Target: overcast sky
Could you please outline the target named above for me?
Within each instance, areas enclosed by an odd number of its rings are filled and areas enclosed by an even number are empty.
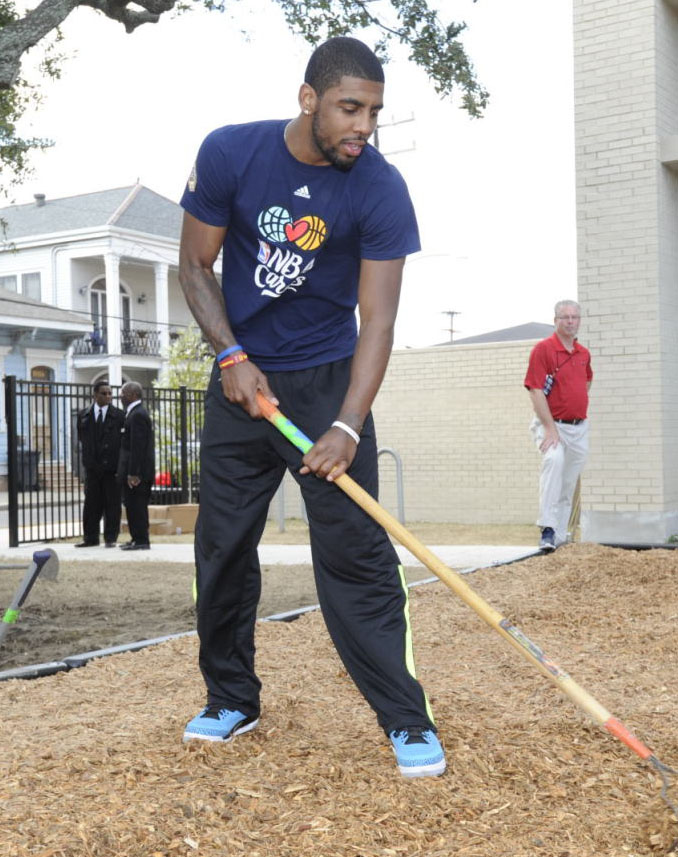
[[[464,40],[491,99],[485,119],[471,121],[455,101],[440,101],[424,74],[399,53],[388,67],[383,123],[400,122],[381,131],[381,148],[406,178],[418,212],[423,253],[408,260],[395,345],[419,347],[449,340],[449,318],[444,311],[455,311],[455,339],[530,321],[551,322],[555,300],[576,296],[572,48],[571,0],[446,0],[443,6],[470,25]],[[54,198],[133,184],[136,180],[177,202],[199,144],[206,133],[222,124],[296,115],[297,92],[311,48],[290,34],[280,13],[270,0],[239,0],[236,16],[199,11],[143,27],[128,37],[120,27],[87,7],[76,10],[65,22],[62,47],[71,54],[60,81],[43,83],[44,103],[22,126],[23,133],[51,137],[55,147],[34,157],[35,175],[15,195],[17,202],[28,202],[38,192]]]

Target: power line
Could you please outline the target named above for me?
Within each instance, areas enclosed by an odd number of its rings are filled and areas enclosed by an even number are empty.
[[[177,322],[162,322],[154,320],[143,319],[131,317],[127,318],[120,315],[113,315],[108,312],[104,318],[114,319],[145,324],[152,324],[159,326],[185,328],[190,326],[186,324]],[[87,310],[67,309],[50,304],[40,304],[43,306],[72,314],[85,316],[90,320],[92,324],[96,324],[96,319],[92,319],[91,312]],[[29,307],[34,310],[36,309],[36,303],[12,298],[9,302],[14,305],[20,305]],[[2,300],[0,297],[0,304]]]

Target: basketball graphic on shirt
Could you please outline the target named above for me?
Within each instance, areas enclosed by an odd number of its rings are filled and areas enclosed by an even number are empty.
[[[304,215],[295,221],[287,209],[281,206],[272,206],[259,213],[257,225],[260,232],[265,239],[274,243],[281,244],[289,242],[293,243],[302,250],[309,251],[317,250],[327,238],[327,228],[325,222],[319,217],[315,215]]]
[[[320,218],[314,215],[305,215],[295,222],[295,226],[302,223],[308,224],[308,227],[300,237],[296,238],[294,243],[302,250],[311,251],[318,249],[325,239],[327,234],[327,228],[325,222]]]
[[[259,213],[257,224],[261,233],[266,239],[276,243],[283,243],[287,241],[285,227],[292,224],[292,219],[290,213],[284,208],[280,206],[273,206]]]

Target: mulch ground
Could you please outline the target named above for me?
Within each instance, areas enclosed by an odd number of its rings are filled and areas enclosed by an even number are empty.
[[[448,756],[448,770],[442,778],[407,781],[398,775],[390,746],[337,659],[317,612],[290,623],[261,623],[258,629],[258,668],[265,687],[260,727],[225,746],[181,745],[182,728],[203,702],[203,686],[196,666],[196,638],[182,638],[138,652],[100,659],[81,669],[33,681],[12,681],[1,684],[0,839],[2,857],[241,857],[398,857],[402,855],[496,857],[639,857],[669,853],[678,838],[678,825],[661,798],[659,777],[618,741],[587,720],[578,709],[440,583],[412,589],[411,612],[419,676],[428,692]],[[475,574],[466,580],[669,764],[678,765],[675,701],[678,685],[678,608],[675,597],[678,555],[671,551],[632,552],[575,544],[543,557]]]

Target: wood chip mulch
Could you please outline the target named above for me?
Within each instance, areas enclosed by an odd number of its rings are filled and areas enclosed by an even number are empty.
[[[661,798],[659,776],[624,746],[585,718],[576,707],[439,582],[411,590],[411,612],[419,677],[428,691],[449,761],[444,777],[408,781],[398,775],[390,745],[334,654],[319,613],[309,614],[292,623],[261,623],[258,627],[258,668],[264,687],[260,727],[224,746],[181,745],[182,727],[203,703],[195,638],[183,638],[138,652],[99,659],[84,668],[33,681],[13,681],[0,684],[2,751],[0,758],[0,853],[5,857],[343,857],[540,857],[638,857],[669,853],[678,838],[678,823]],[[672,551],[629,551],[575,544],[548,556],[474,574],[466,580],[672,767],[678,765],[675,701],[678,688],[678,554]]]

